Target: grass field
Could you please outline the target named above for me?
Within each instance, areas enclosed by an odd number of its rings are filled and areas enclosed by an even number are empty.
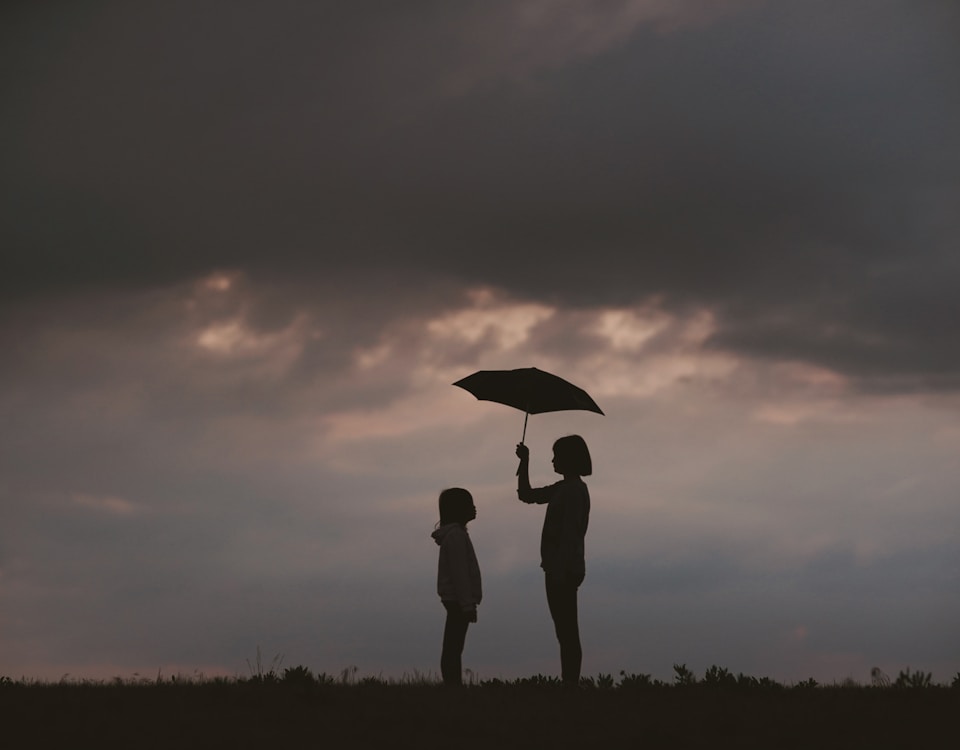
[[[960,689],[917,680],[897,687],[815,686],[811,683],[789,687],[718,672],[726,680],[683,680],[681,671],[673,685],[622,674],[618,681],[604,675],[585,681],[582,689],[569,692],[543,676],[509,682],[491,681],[450,691],[424,678],[396,681],[316,677],[300,666],[281,675],[272,672],[245,679],[35,683],[5,679],[0,684],[0,723],[4,748],[172,748],[195,747],[267,748],[287,746],[329,748],[621,748],[905,748],[954,746],[960,713]]]

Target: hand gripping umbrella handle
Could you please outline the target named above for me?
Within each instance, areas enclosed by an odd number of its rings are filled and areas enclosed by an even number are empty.
[[[521,441],[521,444],[523,444],[525,440],[525,436],[529,414],[529,412],[525,412],[525,416],[523,433]],[[519,464],[515,474],[518,476],[520,469]]]

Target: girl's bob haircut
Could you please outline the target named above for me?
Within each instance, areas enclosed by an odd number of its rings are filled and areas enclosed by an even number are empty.
[[[579,476],[588,476],[592,474],[592,460],[587,446],[582,436],[573,434],[557,439],[553,446],[554,454],[557,460],[557,467],[561,474],[575,474]]]
[[[475,505],[471,493],[463,488],[456,487],[446,489],[441,492],[439,498],[440,526],[452,523],[465,523],[471,519],[471,511]]]

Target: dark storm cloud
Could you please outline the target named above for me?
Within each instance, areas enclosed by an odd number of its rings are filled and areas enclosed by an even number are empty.
[[[957,295],[960,180],[960,64],[956,10],[944,2],[795,2],[727,3],[727,13],[704,15],[703,3],[685,3],[686,16],[656,11],[658,3],[614,2],[584,30],[571,3],[380,3],[256,4],[86,4],[81,8],[20,5],[4,23],[4,180],[0,227],[5,252],[3,290],[7,298],[82,286],[170,283],[220,269],[241,269],[262,278],[326,279],[350,268],[438,275],[505,287],[518,296],[574,305],[632,304],[657,296],[665,306],[709,307],[718,314],[717,347],[773,358],[815,362],[859,378],[863,387],[896,390],[956,388],[960,381],[960,355],[950,343],[960,311]],[[612,28],[632,13],[629,35]]]

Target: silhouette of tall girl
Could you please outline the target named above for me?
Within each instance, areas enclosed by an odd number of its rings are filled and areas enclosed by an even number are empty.
[[[475,552],[466,528],[467,523],[476,518],[476,508],[471,494],[463,488],[448,488],[441,493],[439,499],[440,520],[432,536],[439,548],[437,589],[446,613],[441,659],[441,672],[444,686],[459,687],[462,683],[462,653],[469,624],[477,622],[477,607],[482,597],[481,575]]]
[[[553,445],[553,465],[555,472],[564,476],[561,481],[546,487],[532,488],[529,479],[529,449],[522,443],[516,446],[516,455],[521,459],[518,474],[518,498],[526,504],[547,504],[541,540],[541,566],[545,573],[545,584],[547,600],[561,652],[561,673],[564,686],[575,687],[579,684],[582,658],[582,651],[579,634],[577,598],[578,589],[585,576],[584,541],[589,519],[590,501],[588,489],[581,477],[592,474],[592,462],[585,441],[578,434],[559,438]]]

